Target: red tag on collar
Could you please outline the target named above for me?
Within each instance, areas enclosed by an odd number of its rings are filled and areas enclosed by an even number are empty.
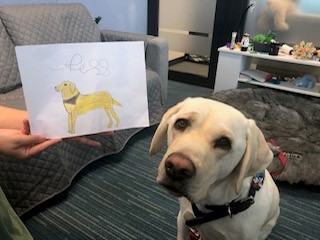
[[[196,230],[192,228],[190,228],[189,233],[190,240],[204,240]]]
[[[269,139],[269,143],[275,147],[279,150],[278,157],[280,161],[282,166],[278,169],[270,173],[272,177],[273,177],[280,174],[281,173],[282,173],[286,165],[287,161],[287,160],[281,148],[276,144],[274,140],[271,139],[270,141]]]

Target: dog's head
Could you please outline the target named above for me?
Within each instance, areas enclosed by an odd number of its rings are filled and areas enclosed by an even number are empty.
[[[70,99],[80,93],[79,92],[77,89],[75,84],[69,81],[65,81],[60,84],[60,85],[55,87],[55,90],[62,93],[62,96],[64,100],[66,99]]]
[[[266,168],[270,163],[273,157],[272,153],[267,144],[262,133],[256,125],[254,121],[246,118],[243,114],[234,108],[223,103],[208,99],[200,98],[187,98],[187,99],[168,110],[163,117],[161,122],[156,131],[151,143],[150,150],[150,154],[152,155],[159,151],[167,138],[168,148],[159,166],[158,171],[157,182],[165,187],[177,196],[184,196],[194,203],[205,198],[211,189],[217,184],[224,182],[227,188],[237,194],[241,191],[243,180],[250,175],[254,175],[258,172]]]

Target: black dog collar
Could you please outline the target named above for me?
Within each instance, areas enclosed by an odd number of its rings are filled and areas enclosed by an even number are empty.
[[[186,225],[190,227],[202,224],[211,221],[228,216],[232,219],[232,216],[244,211],[250,207],[254,202],[254,197],[257,191],[262,187],[264,181],[265,175],[264,171],[257,174],[252,180],[251,189],[250,187],[249,193],[247,198],[240,200],[231,202],[225,205],[218,206],[216,205],[206,205],[205,207],[211,211],[207,213],[201,212],[196,205],[197,204],[192,203],[192,208],[195,218],[186,221]]]
[[[75,105],[76,103],[77,98],[79,97],[80,93],[78,93],[78,94],[74,96],[69,99],[67,99],[63,100],[63,103],[65,104],[68,103],[66,104],[71,104]]]

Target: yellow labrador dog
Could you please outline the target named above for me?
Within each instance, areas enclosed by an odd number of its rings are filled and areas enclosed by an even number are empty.
[[[279,194],[278,189],[269,173],[266,169],[273,159],[273,155],[262,133],[253,120],[247,118],[240,112],[231,106],[213,100],[201,98],[188,98],[166,112],[153,137],[150,148],[150,154],[153,155],[161,149],[166,139],[168,147],[158,168],[157,182],[179,198],[180,208],[178,219],[178,231],[177,240],[189,239],[189,226],[198,231],[203,239],[208,240],[212,239],[249,240],[266,239],[275,225],[279,214]]]
[[[105,91],[84,95],[80,93],[75,84],[69,81],[63,81],[60,85],[55,87],[55,91],[61,92],[64,106],[68,114],[68,123],[69,133],[75,133],[75,127],[77,116],[80,115],[85,114],[90,111],[96,109],[100,108],[104,110],[109,119],[108,127],[111,128],[113,124],[113,117],[116,122],[116,126],[119,126],[120,120],[113,108],[113,105],[122,106],[119,102],[114,99],[109,92]]]

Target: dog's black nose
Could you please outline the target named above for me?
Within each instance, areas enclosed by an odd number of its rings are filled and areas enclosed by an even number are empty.
[[[189,158],[184,155],[180,153],[174,153],[169,156],[166,160],[165,165],[165,169],[168,176],[173,180],[179,181],[191,178],[195,173],[196,169],[194,164]]]

